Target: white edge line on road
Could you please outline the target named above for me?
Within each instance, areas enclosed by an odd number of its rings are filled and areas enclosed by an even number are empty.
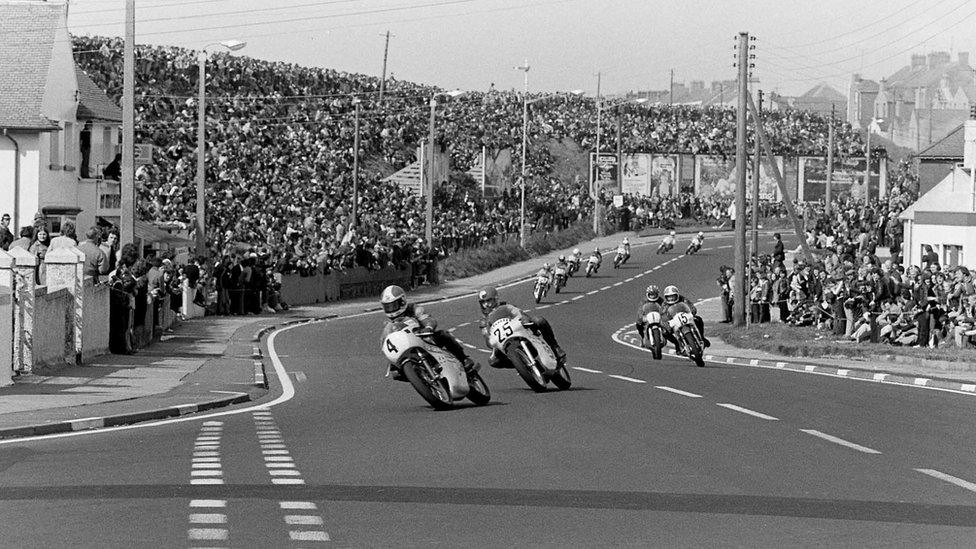
[[[735,405],[727,403],[717,403],[718,406],[722,407],[759,418],[772,421],[778,421],[778,418],[771,416]]]
[[[666,386],[655,386],[655,388],[676,394],[692,398],[702,398],[702,395],[696,394]]]
[[[845,440],[816,430],[808,429],[801,429],[802,432],[815,436],[833,443],[847,447],[864,453],[873,454],[881,454],[881,452],[873,449],[850,442]]]
[[[976,493],[976,484],[941,472],[936,470],[928,469],[915,469],[916,471],[950,483]]]
[[[646,381],[638,379],[625,376],[609,374],[608,377],[636,383],[644,384]]]
[[[602,371],[581,367],[570,367],[573,369],[584,372],[598,374],[603,373]]]

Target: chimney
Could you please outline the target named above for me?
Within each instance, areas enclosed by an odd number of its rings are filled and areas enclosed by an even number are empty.
[[[969,52],[959,52],[958,54],[958,58],[959,64],[965,66],[969,66]]]
[[[948,64],[951,60],[951,55],[947,52],[933,52],[928,54],[927,58],[928,60],[928,68],[937,68],[943,65]]]
[[[916,70],[920,68],[924,68],[926,61],[925,55],[919,54],[913,54],[911,57],[911,62],[910,67],[912,70]]]
[[[968,168],[976,170],[976,105],[971,107],[970,118],[964,123],[964,156],[963,165]]]

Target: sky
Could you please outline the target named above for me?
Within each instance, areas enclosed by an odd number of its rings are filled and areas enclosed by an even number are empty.
[[[753,78],[759,79],[758,88],[795,96],[824,81],[845,94],[853,72],[877,80],[908,64],[910,54],[937,51],[970,51],[976,65],[976,0],[736,0],[405,0],[136,0],[136,42],[197,48],[228,39],[246,40],[247,46],[236,54],[380,76],[386,31],[390,32],[388,72],[398,79],[433,84],[446,89],[481,90],[523,88],[525,73],[514,68],[528,60],[531,92],[582,90],[595,95],[599,73],[603,94],[652,89],[668,89],[671,69],[676,83],[735,79],[734,48],[739,31],[755,36]],[[68,25],[74,35],[122,36],[125,0],[70,0]]]

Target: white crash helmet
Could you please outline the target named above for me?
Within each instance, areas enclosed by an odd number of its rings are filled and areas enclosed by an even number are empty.
[[[663,296],[664,301],[669,304],[673,304],[677,302],[679,297],[679,293],[677,287],[673,285],[669,285],[664,289]]]
[[[558,261],[561,262],[565,262],[566,260],[566,259],[565,255],[562,255],[562,254],[558,256]]]
[[[579,255],[581,254],[581,250],[579,248],[575,248],[573,251],[574,256],[575,255]]]
[[[671,231],[670,231],[669,235],[673,237],[674,236],[676,236],[676,232],[673,230]]]
[[[399,286],[391,285],[384,289],[381,296],[381,302],[384,312],[390,319],[394,319],[400,316],[406,311],[407,307],[406,293],[404,289]]]
[[[625,237],[623,240],[623,244],[629,244],[629,239]]]
[[[699,231],[697,235],[699,238],[703,238],[704,236],[704,232],[700,231]]]

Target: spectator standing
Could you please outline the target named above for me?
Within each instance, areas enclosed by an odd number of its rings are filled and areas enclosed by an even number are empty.
[[[97,227],[93,225],[86,233],[86,240],[78,245],[78,249],[85,254],[84,272],[84,276],[91,276],[96,284],[99,282],[99,277],[106,275],[110,272],[109,265],[109,261],[100,247],[101,241],[101,230]]]
[[[99,247],[108,259],[109,267],[109,272],[114,271],[116,267],[116,253],[118,249],[118,230],[113,228],[105,234],[102,242]]]
[[[50,237],[46,227],[41,225],[35,234],[34,239],[28,251],[37,257],[38,262],[37,266],[35,283],[39,285],[45,284],[46,280],[46,266],[44,262],[45,257],[50,244]]]
[[[732,323],[732,292],[731,281],[733,269],[724,265],[720,267],[720,274],[717,280],[717,283],[721,291],[721,297],[723,316],[723,323]]]
[[[26,226],[21,228],[20,233],[20,237],[10,243],[8,250],[11,250],[15,248],[21,248],[28,251],[33,241],[34,229],[32,226]]]
[[[11,217],[9,214],[4,213],[0,219],[0,249],[7,251],[10,245],[14,240],[14,236],[9,228]]]
[[[77,240],[76,231],[74,223],[70,221],[66,221],[62,226],[61,235],[51,240],[50,249],[56,249],[64,247],[77,247]]]
[[[772,301],[779,310],[779,321],[786,322],[789,316],[788,301],[790,290],[786,272],[778,266],[774,270],[774,280],[772,284]]]

